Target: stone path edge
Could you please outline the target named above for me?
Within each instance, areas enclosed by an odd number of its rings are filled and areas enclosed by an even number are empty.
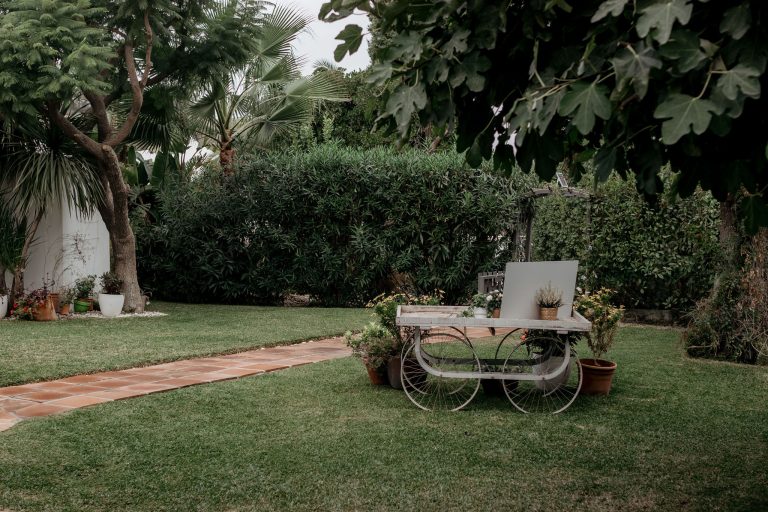
[[[62,413],[98,404],[183,388],[190,386],[236,379],[312,363],[349,356],[351,352],[339,335],[328,338],[308,340],[247,350],[152,364],[124,369],[77,375],[54,380],[0,387],[0,433],[27,419]]]

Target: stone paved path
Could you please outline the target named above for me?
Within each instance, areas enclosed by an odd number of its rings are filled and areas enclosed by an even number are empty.
[[[6,430],[28,418],[52,415],[96,404],[171,390],[193,385],[228,380],[321,361],[349,356],[351,352],[344,343],[342,337],[323,340],[249,351],[223,356],[199,358],[124,370],[74,376],[58,380],[0,388],[0,431]]]

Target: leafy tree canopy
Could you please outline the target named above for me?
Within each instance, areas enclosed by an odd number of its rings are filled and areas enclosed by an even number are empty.
[[[510,171],[515,163],[528,172],[531,168],[548,180],[563,161],[578,176],[584,162],[594,158],[598,179],[606,179],[613,169],[626,177],[628,169],[634,170],[639,191],[651,196],[661,192],[660,168],[668,162],[679,174],[674,186],[684,197],[701,185],[721,201],[743,194],[742,209],[749,229],[768,224],[768,121],[765,95],[768,31],[763,21],[768,14],[768,4],[759,0],[730,1],[680,0],[514,0],[507,2],[483,0],[425,2],[354,0],[333,0],[322,5],[319,18],[330,21],[347,17],[357,9],[368,14],[389,37],[390,44],[376,48],[371,75],[379,84],[393,82],[381,120],[406,137],[413,113],[424,123],[446,128],[457,119],[457,147],[474,166],[484,159],[493,159],[496,167]],[[338,36],[337,59],[357,50],[363,33],[359,28],[349,24]],[[513,144],[494,144],[513,137]]]

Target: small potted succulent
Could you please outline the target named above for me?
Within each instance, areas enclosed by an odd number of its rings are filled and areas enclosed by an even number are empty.
[[[388,329],[379,323],[372,322],[365,326],[360,335],[355,336],[348,331],[345,335],[345,340],[352,349],[353,355],[361,359],[367,370],[370,381],[375,385],[388,384],[387,369],[389,361],[397,352],[397,340]]]
[[[557,320],[558,314],[558,309],[562,304],[562,291],[552,287],[551,282],[549,282],[546,287],[540,288],[537,292],[535,298],[537,304],[539,308],[540,316],[539,314],[541,320]]]
[[[98,297],[99,306],[102,314],[107,317],[115,317],[119,315],[122,310],[125,296],[121,293],[123,282],[114,272],[106,272],[101,277],[102,290]]]
[[[576,302],[576,310],[592,323],[592,328],[587,337],[587,343],[595,358],[579,359],[583,374],[582,393],[607,395],[610,391],[617,363],[601,359],[613,344],[619,325],[624,313],[623,306],[616,307],[612,305],[611,300],[614,292],[606,287],[593,293],[581,295]]]
[[[83,313],[93,310],[93,300],[91,295],[95,286],[95,275],[89,275],[76,280],[74,285],[76,298],[74,303],[75,313]]]

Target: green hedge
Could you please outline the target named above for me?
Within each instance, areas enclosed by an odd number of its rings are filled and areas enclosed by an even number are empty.
[[[465,168],[463,157],[452,153],[429,155],[415,151],[398,152],[386,149],[354,150],[330,144],[316,147],[305,153],[285,153],[256,158],[242,165],[234,177],[224,178],[212,171],[189,183],[169,188],[162,194],[161,219],[155,226],[138,226],[140,282],[157,297],[185,301],[238,302],[255,303],[276,301],[284,292],[308,293],[329,305],[359,305],[391,287],[391,276],[396,272],[410,274],[417,290],[443,289],[449,302],[457,300],[476,287],[476,273],[495,269],[511,256],[510,232],[517,217],[517,191],[530,188],[498,176]]]
[[[540,260],[579,258],[582,273],[581,284],[588,284],[590,288],[607,287],[617,290],[617,300],[628,307],[687,311],[710,290],[719,254],[717,235],[718,217],[718,203],[707,193],[699,192],[686,199],[670,200],[662,196],[654,206],[638,195],[632,182],[613,178],[600,186],[590,200],[553,196],[537,200],[533,240],[535,257]]]

